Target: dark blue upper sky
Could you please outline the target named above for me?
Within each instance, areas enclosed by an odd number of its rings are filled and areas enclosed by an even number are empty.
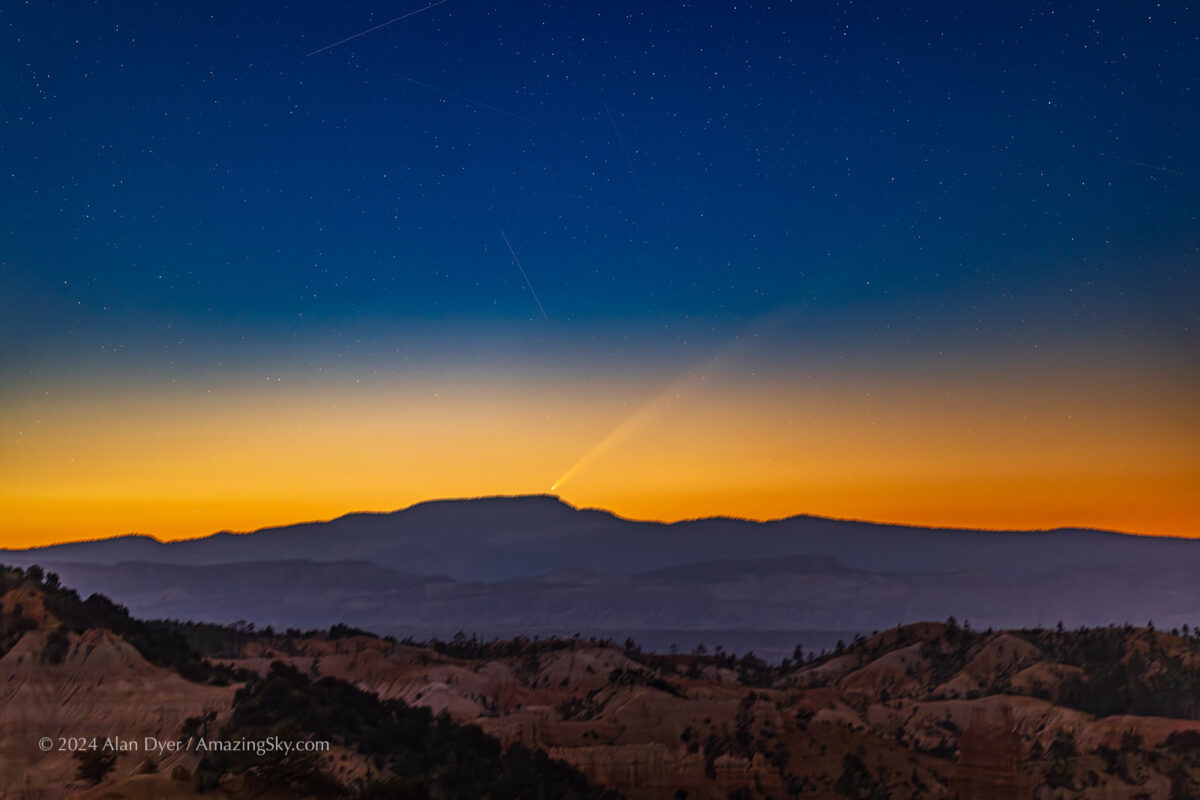
[[[451,0],[312,56],[317,49],[421,7],[422,3],[34,3],[3,8],[0,235],[1,358],[24,373],[57,363],[148,357],[189,343],[228,360],[300,342],[337,351],[348,329],[410,339],[481,335],[510,326],[527,336],[586,340],[625,322],[669,342],[682,330],[726,332],[779,309],[793,309],[807,335],[928,346],[1031,347],[1038,342],[1100,338],[1170,352],[1195,350],[1200,156],[1200,13],[1185,4],[654,3],[646,6],[587,2],[494,4]],[[506,232],[549,318],[544,320],[500,234]]]

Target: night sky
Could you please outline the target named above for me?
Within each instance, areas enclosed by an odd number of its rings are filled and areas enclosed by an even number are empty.
[[[0,8],[0,180],[0,546],[140,532],[168,538],[402,506],[437,497],[554,491],[570,502],[655,520],[726,514],[768,519],[795,513],[980,528],[1085,525],[1148,533],[1200,536],[1200,222],[1200,10],[1185,4],[968,4],[480,3],[405,3],[33,3]]]

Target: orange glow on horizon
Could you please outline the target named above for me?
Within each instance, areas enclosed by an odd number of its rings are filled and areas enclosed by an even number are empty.
[[[351,511],[389,511],[429,499],[515,494],[555,492],[574,505],[607,509],[625,517],[665,521],[719,515],[766,519],[802,514],[909,524],[975,528],[1095,527],[1147,534],[1200,537],[1200,421],[1194,384],[1146,369],[1116,380],[1069,369],[880,371],[869,378],[831,371],[798,379],[712,373],[659,382],[643,375],[598,385],[579,376],[535,375],[516,380],[478,372],[415,382],[230,384],[152,393],[108,385],[65,396],[10,399],[0,410],[6,440],[0,452],[0,547],[21,547],[138,532],[171,539],[340,516]]]

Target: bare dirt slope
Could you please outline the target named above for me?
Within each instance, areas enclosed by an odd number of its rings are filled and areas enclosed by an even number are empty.
[[[110,736],[144,745],[144,738],[177,739],[186,719],[210,712],[225,714],[232,705],[234,687],[205,686],[185,679],[173,670],[151,664],[133,646],[107,629],[91,629],[83,633],[61,632],[63,625],[44,605],[45,595],[34,588],[6,592],[0,600],[0,611],[7,621],[19,616],[31,627],[0,658],[0,786],[4,797],[57,798],[85,788],[75,777],[78,763],[71,753],[59,750],[60,738],[95,739],[99,748]],[[144,749],[119,755],[107,788],[127,782],[145,788],[126,797],[175,795],[187,782],[171,781],[170,772],[183,761],[179,754],[147,758]],[[38,741],[49,737],[52,749],[45,753]],[[65,645],[53,643],[65,637]]]
[[[260,671],[279,658],[313,674],[336,676],[383,695],[448,713],[457,720],[474,723],[505,741],[540,747],[630,798],[725,797],[1136,798],[1200,797],[1200,639],[1134,628],[977,633],[953,624],[925,623],[894,629],[812,661],[773,669],[751,659],[710,656],[652,656],[600,642],[561,640],[550,642],[458,643],[431,649],[364,636],[261,639],[246,645],[236,663]]]

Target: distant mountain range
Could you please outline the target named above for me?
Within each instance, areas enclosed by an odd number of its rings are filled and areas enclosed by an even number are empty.
[[[797,517],[765,523],[721,518],[666,524],[625,520],[603,511],[577,509],[550,495],[429,502],[388,514],[353,514],[332,520],[170,543],[134,536],[0,553],[0,563],[47,565],[80,590],[104,592],[142,616],[310,628],[344,622],[389,634],[448,637],[458,630],[490,635],[548,633],[623,634],[636,631],[659,643],[668,630],[690,648],[688,631],[705,632],[710,644],[723,631],[753,647],[752,631],[762,631],[759,653],[785,654],[787,632],[806,635],[809,647],[830,645],[835,637],[923,619],[968,618],[978,627],[1155,621],[1166,626],[1200,622],[1200,541],[1137,536],[1094,530],[1010,531],[945,530]]]

